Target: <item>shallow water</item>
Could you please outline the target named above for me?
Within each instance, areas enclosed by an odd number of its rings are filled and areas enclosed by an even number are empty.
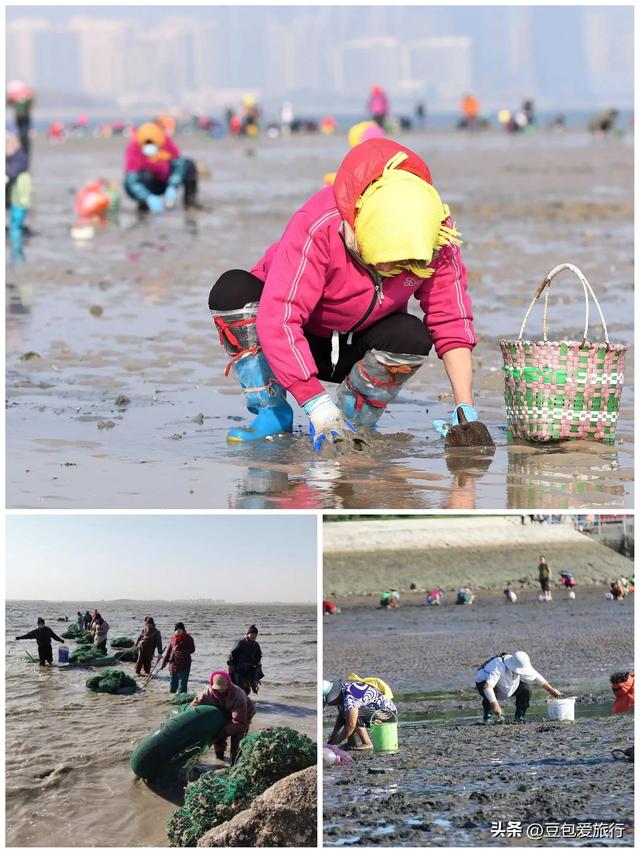
[[[126,200],[119,224],[106,227],[87,244],[74,244],[69,235],[75,189],[97,175],[120,180],[122,141],[75,141],[59,147],[36,146],[34,163],[35,205],[29,220],[37,235],[27,243],[27,264],[7,276],[7,503],[14,507],[43,507],[454,508],[607,508],[631,506],[633,467],[633,352],[628,355],[617,443],[614,447],[577,443],[550,449],[508,444],[504,426],[502,365],[497,341],[516,336],[533,291],[552,266],[568,259],[582,268],[596,289],[614,342],[630,344],[633,338],[632,138],[594,141],[584,132],[513,137],[497,134],[416,133],[401,140],[426,156],[443,197],[452,205],[462,234],[480,343],[476,351],[477,406],[498,444],[493,455],[472,451],[445,452],[430,423],[445,416],[452,403],[441,363],[432,357],[381,421],[380,436],[367,453],[349,459],[317,459],[308,444],[306,415],[296,412],[294,436],[250,447],[226,445],[226,431],[245,419],[241,396],[224,371],[226,360],[214,333],[206,302],[210,286],[224,269],[250,266],[278,236],[292,212],[322,185],[322,174],[334,170],[346,150],[344,137],[247,141],[179,139],[184,150],[208,166],[214,175],[202,183],[202,196],[212,209],[186,217],[180,210],[154,220],[138,221]],[[578,336],[582,323],[583,300],[570,274],[554,280],[550,319],[551,337]],[[542,320],[535,311],[530,320],[531,335],[538,336]]]
[[[36,655],[34,641],[15,642],[14,637],[30,629],[40,614],[58,635],[66,630],[66,624],[55,619],[87,608],[87,602],[8,602],[6,614],[6,844],[12,846],[167,846],[166,822],[176,805],[135,778],[129,766],[130,755],[137,742],[170,714],[168,669],[152,679],[145,690],[129,697],[94,694],[85,688],[85,679],[101,670],[71,667],[42,668],[27,661],[24,647]],[[251,731],[275,725],[287,725],[316,739],[316,611],[312,606],[216,606],[194,603],[119,601],[97,603],[100,610],[112,627],[109,635],[136,637],[146,614],[153,615],[166,643],[177,619],[183,620],[194,637],[196,647],[188,689],[203,690],[213,669],[223,668],[230,649],[250,622],[258,623],[266,677],[256,698],[257,711]],[[203,759],[203,764],[218,764],[212,752]],[[134,675],[134,664],[119,664],[128,674]],[[76,643],[66,641],[72,651]]]
[[[408,606],[389,612],[343,600],[341,614],[323,625],[324,678],[332,678],[352,672],[383,677],[393,688],[399,713],[399,750],[394,753],[353,753],[354,765],[324,770],[324,845],[445,846],[491,846],[533,844],[527,837],[491,839],[491,822],[508,820],[537,823],[606,821],[624,824],[625,836],[608,843],[627,846],[633,843],[633,765],[614,761],[610,750],[633,744],[633,715],[611,716],[610,672],[633,668],[633,599],[611,609],[601,589],[581,590],[573,601],[556,597],[550,605],[538,602],[534,594],[520,593],[516,606],[503,605],[500,592],[483,592],[471,607],[444,606],[437,608]],[[473,686],[477,666],[495,652],[517,648],[527,650],[535,667],[564,694],[577,696],[574,722],[550,722],[542,689],[535,689],[525,725],[513,724],[514,702],[504,702],[505,724],[483,727],[480,700]],[[585,843],[574,839],[547,838],[535,843],[546,845]],[[323,716],[325,737],[333,727],[333,708]],[[357,630],[358,644],[349,643]]]

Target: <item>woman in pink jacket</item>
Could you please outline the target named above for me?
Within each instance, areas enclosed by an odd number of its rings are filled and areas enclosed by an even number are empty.
[[[434,346],[450,379],[455,403],[450,423],[457,423],[457,408],[461,406],[468,421],[478,420],[473,404],[471,353],[476,344],[467,280],[454,221],[432,184],[429,169],[419,156],[391,139],[377,138],[358,144],[346,156],[338,170],[334,185],[320,190],[292,216],[281,237],[250,271],[228,270],[213,284],[208,303],[222,343],[231,358],[226,373],[232,368],[247,397],[247,407],[256,417],[249,426],[230,430],[227,438],[232,441],[253,440],[292,431],[293,412],[285,397],[288,391],[309,416],[311,441],[317,452],[327,443],[358,439],[358,427],[374,427],[389,403],[394,400],[404,382],[418,370]],[[422,321],[407,311],[410,296],[416,297],[424,314]],[[319,380],[339,383],[336,406]],[[448,424],[438,423],[437,430],[444,436]]]
[[[255,706],[242,689],[233,684],[230,675],[222,670],[211,673],[210,680],[210,687],[198,694],[191,704],[191,708],[200,705],[208,705],[216,707],[223,711],[226,722],[223,736],[213,744],[217,759],[223,760],[228,736],[231,740],[230,760],[232,765],[237,757],[240,742],[247,733],[252,719],[255,714]]]

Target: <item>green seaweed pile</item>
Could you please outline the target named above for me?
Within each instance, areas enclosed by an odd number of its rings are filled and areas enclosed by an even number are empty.
[[[115,669],[106,669],[102,673],[92,676],[86,680],[86,687],[94,692],[107,693],[113,694],[134,692],[137,686],[135,680],[126,674],[124,671]]]
[[[106,655],[101,651],[95,648],[90,647],[80,646],[71,653],[69,657],[69,663],[73,665],[95,665],[99,666],[103,665],[107,666],[115,663],[115,656]]]
[[[84,633],[84,629],[77,625],[77,623],[72,623],[63,634],[61,634],[62,639],[76,639]]]
[[[234,766],[226,770],[206,773],[186,788],[184,806],[173,813],[168,823],[168,837],[171,847],[196,847],[199,838],[210,829],[230,819],[250,805],[253,800],[279,779],[315,764],[317,759],[316,745],[306,736],[286,726],[267,729],[245,737],[241,743],[238,758]]]
[[[74,638],[78,645],[92,645],[94,640],[94,636],[92,632],[88,631],[84,631],[80,634]]]
[[[134,640],[126,637],[116,637],[110,641],[110,647],[118,649],[127,649],[134,646],[135,642]]]
[[[186,693],[176,693],[171,696],[171,704],[176,705],[184,705],[187,703],[191,703],[195,698],[197,694],[194,692],[188,692]]]

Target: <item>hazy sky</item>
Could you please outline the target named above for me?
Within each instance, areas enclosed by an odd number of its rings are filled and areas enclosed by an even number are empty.
[[[6,521],[7,558],[6,563],[6,597],[10,599],[58,600],[161,599],[223,599],[229,602],[267,602],[272,601],[311,602],[316,600],[316,518],[311,516],[283,515],[236,515],[230,516],[9,516]]]

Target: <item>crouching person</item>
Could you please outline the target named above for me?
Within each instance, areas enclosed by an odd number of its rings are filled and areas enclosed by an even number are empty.
[[[220,760],[224,760],[228,737],[230,739],[230,757],[232,766],[237,758],[240,742],[247,733],[252,719],[255,714],[255,706],[251,700],[240,687],[234,685],[229,674],[222,671],[216,671],[210,675],[210,686],[196,696],[190,706],[208,705],[219,708],[223,712],[225,719],[224,735],[214,743],[215,756]]]
[[[524,723],[531,696],[531,685],[538,684],[556,699],[563,695],[545,680],[532,666],[527,653],[519,651],[511,655],[502,653],[489,659],[482,664],[476,674],[476,688],[482,699],[484,724],[491,724],[494,720],[503,722],[503,711],[500,703],[513,695],[516,703],[515,716],[515,723]]]
[[[139,211],[160,212],[175,205],[180,187],[184,187],[183,202],[185,208],[195,208],[199,206],[197,200],[197,172],[194,162],[181,156],[179,150],[171,138],[165,134],[161,127],[155,123],[151,122],[142,125],[135,131],[127,147],[125,155],[125,173],[124,188],[128,195],[137,202]]]
[[[339,709],[332,734],[328,740],[329,744],[338,745],[346,740],[348,749],[363,750],[371,750],[373,746],[368,732],[374,712],[381,721],[386,715],[390,719],[395,719],[397,710],[394,702],[379,689],[367,682],[351,681],[343,682],[338,680],[333,682],[325,681],[323,687],[323,701],[325,705],[334,705]],[[360,739],[360,745],[357,744],[356,737]]]

